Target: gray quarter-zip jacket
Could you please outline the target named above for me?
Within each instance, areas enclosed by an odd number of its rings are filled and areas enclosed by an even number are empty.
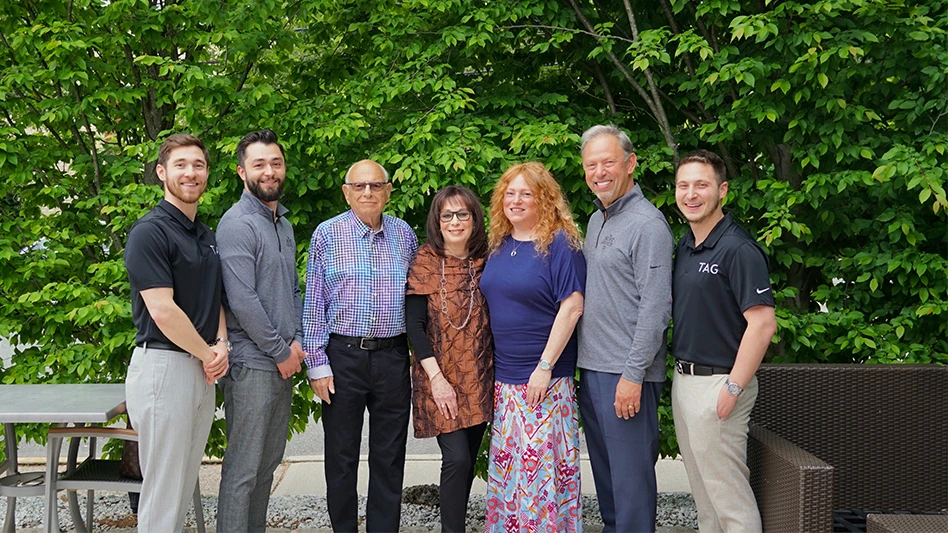
[[[640,384],[644,381],[663,382],[665,378],[666,333],[671,313],[672,260],[674,241],[670,227],[663,214],[644,197],[637,183],[631,190],[606,208],[596,199],[599,210],[590,217],[583,253],[587,263],[587,275],[584,311],[579,324],[579,348],[577,366],[584,369],[621,375],[632,382]]]
[[[247,368],[277,372],[276,365],[286,360],[290,354],[289,342],[302,342],[302,302],[296,265],[296,244],[291,224],[285,217],[288,210],[278,203],[276,220],[272,210],[245,190],[238,202],[225,213],[217,228],[217,242],[220,252],[226,301],[225,307],[228,335],[234,347],[229,359],[231,365],[241,365]]]

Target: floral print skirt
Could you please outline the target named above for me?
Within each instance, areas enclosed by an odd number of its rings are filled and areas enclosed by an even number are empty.
[[[526,401],[527,384],[507,384],[496,381],[494,391],[494,410],[488,471],[487,510],[485,528],[486,532],[523,533],[582,532],[582,506],[580,484],[580,459],[578,418],[574,384],[572,378],[558,378],[551,381],[547,396],[536,409]]]

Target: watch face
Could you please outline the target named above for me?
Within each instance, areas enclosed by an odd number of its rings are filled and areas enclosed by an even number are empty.
[[[727,389],[728,387],[728,391],[731,395],[738,396],[742,391],[742,390],[737,384],[733,383],[729,383]]]

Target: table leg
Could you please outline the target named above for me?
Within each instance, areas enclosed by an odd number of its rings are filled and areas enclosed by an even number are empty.
[[[83,519],[78,501],[78,491],[67,491],[67,497],[71,515],[76,533],[87,533],[91,530],[93,522],[92,507],[92,503],[93,491],[87,491],[87,512],[85,521]],[[71,438],[67,462],[67,472],[72,473],[76,468],[78,464],[78,453],[81,441],[81,438]],[[95,439],[91,438],[89,444],[89,459],[92,459],[95,454]],[[75,427],[84,427],[86,424],[76,424]]]
[[[56,483],[59,475],[58,470],[59,458],[62,442],[62,440],[51,436],[47,444],[47,460],[44,495],[45,505],[45,509],[43,521],[43,529],[45,533],[59,532],[57,494]],[[59,424],[60,428],[64,424]]]
[[[18,471],[17,442],[14,424],[7,422],[4,426],[4,436],[6,451],[6,463],[7,475],[15,475]],[[15,530],[15,519],[16,497],[7,496],[7,510],[3,530],[4,533],[13,533]]]

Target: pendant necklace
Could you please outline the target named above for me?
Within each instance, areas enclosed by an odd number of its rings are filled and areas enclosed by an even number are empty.
[[[450,326],[456,330],[461,330],[465,328],[469,322],[472,316],[474,299],[474,295],[476,287],[473,259],[468,259],[468,269],[470,278],[469,285],[470,292],[467,316],[460,326],[455,325],[451,320],[447,310],[447,294],[445,272],[445,259],[443,256],[441,264],[440,296],[441,306],[441,310]]]
[[[511,236],[511,240],[512,239],[517,242],[516,246],[514,248],[511,252],[509,256],[514,257],[517,255],[517,251],[518,249],[523,243],[528,242],[533,242],[531,241],[518,241]]]

